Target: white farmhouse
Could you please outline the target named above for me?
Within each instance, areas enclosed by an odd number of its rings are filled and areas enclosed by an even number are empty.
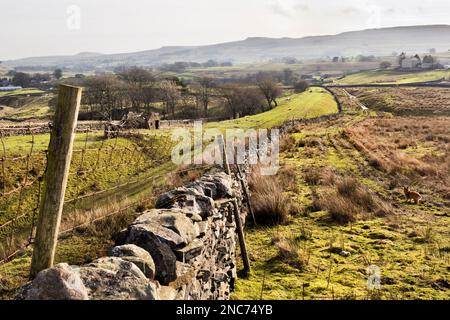
[[[421,62],[420,58],[416,57],[412,57],[410,58],[406,58],[401,61],[401,68],[404,69],[415,69],[420,68],[422,62]]]

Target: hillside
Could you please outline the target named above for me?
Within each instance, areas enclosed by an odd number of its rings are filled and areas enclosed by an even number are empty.
[[[428,70],[417,72],[405,72],[394,70],[370,70],[352,74],[341,78],[333,82],[333,84],[346,85],[371,84],[407,84],[424,82],[435,81],[443,79],[448,80],[450,76],[450,70]]]
[[[323,89],[314,87],[305,92],[280,99],[278,107],[266,112],[254,115],[226,121],[209,123],[206,128],[233,129],[262,128],[273,128],[281,125],[286,121],[319,117],[323,115],[333,114],[338,112],[338,107],[332,95]]]
[[[420,52],[427,52],[431,47],[445,53],[450,47],[450,25],[429,25],[374,29],[341,33],[336,35],[318,36],[299,38],[270,38],[258,37],[250,38],[240,41],[202,46],[171,46],[158,49],[131,53],[111,54],[84,53],[71,56],[36,57],[3,62],[8,67],[27,67],[36,66],[51,67],[58,66],[77,70],[110,69],[120,65],[136,65],[149,66],[180,61],[204,62],[210,59],[221,61],[231,61],[235,63],[251,63],[286,57],[295,57],[299,59],[311,59],[332,56],[354,56],[359,54],[380,56],[385,55],[391,55],[393,51],[399,52],[404,51],[411,53]]]

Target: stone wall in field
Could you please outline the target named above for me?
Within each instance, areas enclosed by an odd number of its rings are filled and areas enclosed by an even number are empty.
[[[289,130],[293,127],[297,126],[298,125],[306,125],[324,122],[327,121],[332,121],[341,118],[344,114],[341,112],[333,114],[325,115],[313,118],[301,119],[295,120],[291,120],[286,122],[281,126],[279,127],[280,133],[281,134],[289,133]]]
[[[217,172],[204,175],[201,179],[161,195],[157,201],[156,208],[145,212],[136,219],[133,224],[117,236],[115,247],[111,248],[109,256],[98,259],[87,265],[81,266],[70,266],[66,264],[60,264],[39,273],[33,282],[28,283],[18,292],[17,299],[132,299],[197,300],[228,299],[233,288],[236,278],[236,253],[237,241],[233,199],[237,200],[238,208],[242,207],[243,198],[240,182],[221,172]],[[239,209],[242,221],[245,221],[245,211]]]

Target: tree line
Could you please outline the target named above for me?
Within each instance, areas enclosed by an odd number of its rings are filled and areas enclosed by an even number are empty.
[[[160,112],[165,119],[213,117],[234,118],[250,115],[269,110],[278,105],[277,99],[283,94],[282,82],[272,73],[258,73],[253,80],[247,83],[225,83],[217,79],[201,76],[189,81],[183,81],[176,77],[159,75],[152,71],[137,67],[131,68],[123,69],[114,74],[110,74],[72,78],[65,80],[71,84],[78,85],[85,87],[82,103],[90,116],[110,120],[119,119],[126,111],[145,112]],[[305,81],[298,81],[295,87],[298,92],[305,91],[308,85]]]

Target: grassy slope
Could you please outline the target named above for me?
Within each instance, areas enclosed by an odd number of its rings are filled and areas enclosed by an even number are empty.
[[[315,126],[306,127],[299,133],[294,134],[295,140],[321,139],[321,146],[301,148],[282,154],[282,163],[295,168],[298,191],[292,195],[304,209],[311,205],[314,187],[307,184],[303,178],[305,169],[329,167],[339,170],[351,172],[374,192],[392,200],[399,208],[394,215],[382,218],[361,219],[355,223],[347,225],[336,225],[327,221],[325,212],[299,213],[293,216],[290,224],[271,228],[259,228],[247,230],[246,239],[251,258],[253,271],[249,278],[239,279],[233,299],[240,299],[349,299],[366,299],[371,298],[394,299],[448,299],[449,291],[445,287],[449,280],[448,258],[450,220],[448,215],[442,215],[442,209],[430,204],[423,204],[418,207],[404,203],[400,190],[387,191],[386,184],[392,178],[368,166],[366,158],[349,144],[341,140],[341,127],[353,127],[355,119],[346,118],[345,123],[327,127],[323,124]],[[307,257],[308,263],[305,270],[301,271],[281,261],[277,258],[278,253],[272,243],[272,236],[276,233],[298,239],[303,254]],[[367,267],[372,264],[381,267],[382,287],[381,292],[367,292]],[[341,249],[351,253],[350,257],[345,257],[338,254]]]
[[[332,97],[328,93],[316,88],[310,92],[295,96],[290,102],[282,100],[279,107],[262,115],[257,115],[253,117],[237,120],[241,126],[245,122],[247,127],[255,125],[263,127],[278,125],[290,118],[311,117],[327,113],[337,112],[337,107]],[[91,260],[100,255],[105,254],[105,250],[112,245],[110,236],[104,236],[74,235],[59,242],[56,260],[68,262],[74,264],[81,264]],[[27,278],[31,252],[27,250],[22,258],[15,259],[8,264],[0,266],[0,295],[6,298],[11,297],[15,288]],[[26,154],[30,149],[30,136],[18,136],[5,138],[5,145],[9,156]],[[104,187],[108,187],[109,174],[95,175],[95,181],[85,177],[76,178],[75,184],[68,183],[68,197],[72,196],[79,190],[89,186],[94,182]],[[35,151],[45,150],[48,144],[48,135],[35,135]],[[91,134],[86,148],[97,148],[101,142],[97,139],[100,133]],[[85,145],[85,134],[77,134],[73,149],[80,149]],[[133,171],[133,166],[128,167],[120,167],[117,171],[117,175],[127,174],[129,170]],[[174,168],[163,165],[161,169],[154,171],[160,174],[164,172],[170,172]],[[89,167],[96,160],[87,155],[85,166]],[[118,139],[117,143],[118,147],[129,144],[125,139]],[[232,121],[220,125],[225,129],[236,124]],[[79,155],[74,154],[73,163],[80,163]],[[112,162],[116,161],[119,155],[113,154]],[[106,152],[101,159],[107,159],[110,153]],[[306,108],[297,108],[293,114],[292,109],[296,106],[302,106]],[[106,144],[110,145],[115,142],[111,140]]]
[[[44,91],[37,89],[30,88],[28,89],[21,89],[10,91],[0,92],[0,97],[12,96],[17,95],[24,95],[31,94],[44,93]]]
[[[425,116],[434,115],[450,115],[450,91],[446,88],[414,87],[379,87],[377,88],[352,88],[348,89],[349,93],[356,97],[371,110],[389,112],[395,115],[413,115],[417,116],[421,115]]]
[[[327,114],[332,114],[338,112],[337,105],[334,99],[326,90],[319,88],[311,88],[311,90],[303,93],[294,95],[289,98],[280,98],[278,107],[266,112],[233,120],[225,121],[218,123],[209,123],[206,128],[230,129],[237,128],[245,129],[254,128],[270,128],[278,126],[289,120],[316,117]]]
[[[442,79],[442,78],[449,79],[450,75],[450,70],[439,70],[416,72],[402,72],[390,70],[384,71],[385,70],[375,71],[367,71],[349,75],[344,78],[335,81],[334,83],[343,85],[362,84],[394,84],[411,83],[432,81]]]
[[[0,92],[0,98],[14,99],[16,96],[21,102],[19,107],[3,106],[0,110],[0,117],[10,118],[17,120],[40,119],[49,119],[52,114],[49,106],[49,102],[51,98],[51,95],[38,96],[36,97],[27,95],[33,94],[37,94],[44,93],[44,91],[36,89],[31,88],[29,89],[22,89],[11,91],[4,92]]]
[[[268,72],[282,72],[286,69],[289,69],[299,74],[314,74],[318,72],[322,73],[339,75],[352,70],[368,70],[378,67],[378,62],[349,62],[343,63],[321,62],[307,61],[309,62],[295,64],[275,63],[253,64],[242,64],[229,67],[194,68],[190,68],[183,72],[179,73],[168,73],[170,74],[179,76],[181,78],[190,79],[206,75],[213,78],[235,78],[244,77],[252,73],[256,73],[261,71]]]
[[[49,104],[50,97],[35,97],[31,98],[29,102],[20,107],[12,107],[4,106],[0,111],[0,117],[3,117],[11,119],[20,120],[36,119],[34,120],[43,119],[50,119],[53,113],[51,111]]]
[[[107,140],[98,139],[102,133],[91,133],[87,136],[83,134],[78,134],[75,141],[74,150],[82,150],[86,144],[87,150],[83,157],[81,151],[74,152],[66,194],[66,200],[82,195],[110,188],[117,185],[140,179],[144,180],[153,175],[163,174],[173,170],[176,166],[170,162],[162,165],[155,165],[153,161],[167,155],[171,144],[164,142],[152,144],[155,155],[150,155],[136,151],[137,143],[131,140],[122,138]],[[1,228],[0,239],[15,230],[19,232],[29,225],[31,217],[32,210],[36,205],[36,198],[38,183],[34,183],[32,187],[25,190],[22,195],[18,192],[6,197],[0,197],[0,224],[5,222],[19,215],[26,214],[26,216],[7,228]],[[106,203],[111,200],[120,201],[126,196],[130,197],[135,194],[148,190],[147,185],[137,185],[131,184],[113,192],[108,192],[97,197],[87,199],[66,206],[65,211],[70,212],[74,209],[88,208]],[[41,151],[47,148],[49,135],[36,135],[32,158],[29,165],[28,182],[34,182],[37,176],[42,174],[44,170],[45,156]],[[21,186],[25,178],[26,166],[26,159],[18,161],[5,161],[7,192]],[[26,154],[31,150],[31,136],[15,136],[2,139],[4,140],[7,157],[10,158]],[[17,209],[18,197],[22,197],[23,203],[21,207]],[[78,174],[79,170],[87,172],[83,174]],[[118,147],[118,151],[113,150]]]

